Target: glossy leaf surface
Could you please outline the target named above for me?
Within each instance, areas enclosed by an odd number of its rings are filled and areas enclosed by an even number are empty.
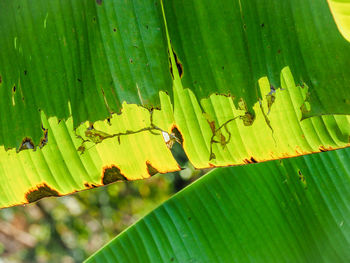
[[[290,262],[346,262],[350,260],[350,230],[349,226],[350,210],[350,149],[343,149],[335,151],[282,160],[231,168],[218,168],[183,190],[128,229],[87,260],[87,262]]]
[[[349,8],[345,1],[341,12],[337,1],[301,1],[234,1],[222,0],[215,4],[211,1],[163,1],[154,0],[140,1],[85,1],[73,2],[64,0],[42,1],[13,1],[5,0],[0,3],[0,110],[0,184],[1,191],[0,208],[34,201],[46,196],[58,196],[120,180],[133,180],[146,178],[157,172],[164,173],[180,169],[169,149],[171,143],[166,138],[181,142],[190,161],[197,168],[247,164],[348,147],[350,135],[350,92],[349,88],[350,44],[346,39],[347,29],[345,20],[338,20]]]

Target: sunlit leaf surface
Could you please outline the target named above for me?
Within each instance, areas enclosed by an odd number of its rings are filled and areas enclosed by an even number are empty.
[[[192,164],[197,168],[247,164],[349,147],[350,125],[350,43],[345,39],[347,30],[339,19],[339,1],[294,0],[234,1],[222,0],[217,3],[209,0],[169,1],[150,0],[137,2],[116,0],[110,1],[26,0],[5,0],[0,2],[0,108],[1,112],[0,121],[0,208],[36,201],[44,196],[58,196],[122,180],[133,180],[146,178],[158,172],[164,173],[181,169],[170,152],[173,143],[180,143]]]
[[[350,258],[350,206],[350,150],[348,148],[335,151],[282,160],[231,168],[217,168],[174,196],[124,232],[87,260],[87,262],[348,262]]]

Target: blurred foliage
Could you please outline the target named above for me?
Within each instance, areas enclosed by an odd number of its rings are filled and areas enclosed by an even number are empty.
[[[206,171],[195,170],[187,160],[180,146],[174,146],[173,151],[174,156],[183,168],[180,172],[163,175],[158,174],[146,180],[129,182],[121,182],[59,198],[45,198],[33,204],[0,210],[0,263],[7,262],[61,262],[65,263],[80,262],[85,259],[123,230],[155,208],[175,193],[196,179]]]

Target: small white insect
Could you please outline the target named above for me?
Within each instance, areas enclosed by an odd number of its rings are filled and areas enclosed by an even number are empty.
[[[168,148],[171,149],[174,143],[177,142],[180,144],[181,144],[180,140],[176,137],[174,133],[172,133],[170,134],[164,131],[162,131],[163,138]]]

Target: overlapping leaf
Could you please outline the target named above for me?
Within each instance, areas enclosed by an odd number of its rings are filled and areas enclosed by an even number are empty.
[[[240,167],[218,168],[179,193],[128,229],[87,260],[86,262],[346,262],[350,260],[350,229],[349,225],[350,211],[349,207],[350,195],[350,150],[348,148],[330,152]]]

